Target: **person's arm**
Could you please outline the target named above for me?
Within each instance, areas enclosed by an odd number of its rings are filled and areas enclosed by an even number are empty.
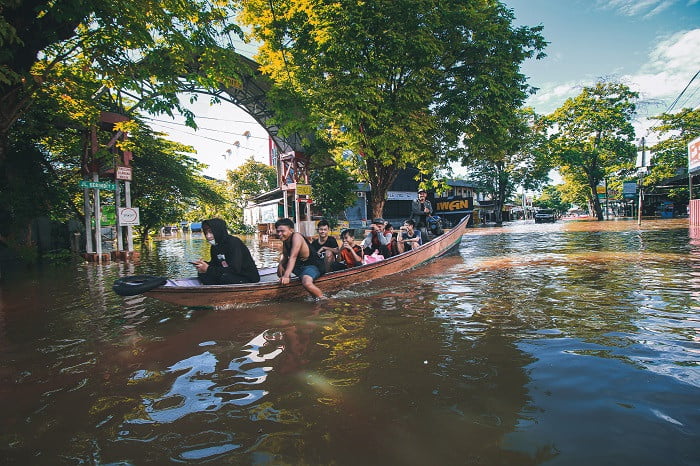
[[[425,208],[429,211],[425,213],[428,215],[432,215],[433,210],[432,207],[431,202],[428,200],[426,200],[424,204]]]
[[[372,243],[371,242],[372,232],[370,232],[364,239],[361,245],[362,248],[370,248]]]
[[[286,267],[288,261],[286,257],[282,254],[279,261],[278,265],[277,272],[278,277],[282,277],[285,271]]]
[[[288,284],[290,280],[292,274],[301,248],[303,239],[301,235],[293,234],[291,239],[292,243],[291,249],[289,255],[286,259],[286,266],[280,278],[280,282],[283,284]]]
[[[420,207],[420,202],[417,200],[413,200],[411,206],[411,212],[412,216],[423,215],[425,215],[425,213]]]
[[[420,230],[416,230],[415,232],[416,236],[416,244],[419,246],[423,244],[422,234]]]
[[[340,249],[337,241],[335,237],[332,236],[331,235],[327,241],[328,247],[326,248],[335,254],[338,254]]]
[[[360,265],[362,262],[362,258],[364,254],[362,248],[359,248],[359,256],[356,252],[353,247],[347,246],[353,257],[354,263],[354,265]]]

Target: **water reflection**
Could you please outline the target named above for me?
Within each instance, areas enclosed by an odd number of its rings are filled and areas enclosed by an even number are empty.
[[[113,279],[122,275],[149,274],[191,275],[186,259],[208,254],[208,247],[195,235],[160,239],[144,248],[141,263],[75,264],[66,267],[31,271],[22,279],[0,283],[0,451],[4,462],[22,464],[88,463],[109,464],[169,463],[300,464],[600,464],[692,464],[697,461],[700,419],[697,409],[699,391],[698,236],[681,223],[649,222],[640,229],[628,222],[582,222],[552,225],[515,224],[500,228],[469,230],[458,254],[410,271],[351,288],[324,303],[285,302],[226,311],[178,307],[141,297],[120,298],[109,291]],[[261,266],[278,255],[276,245],[247,239]]]
[[[258,401],[267,394],[266,390],[251,388],[243,390],[241,386],[262,384],[273,367],[258,365],[273,359],[284,351],[284,346],[273,343],[281,338],[276,336],[278,332],[267,330],[247,343],[242,349],[244,355],[231,361],[226,369],[217,369],[218,361],[216,355],[209,351],[184,359],[169,367],[164,374],[158,374],[143,370],[138,371],[128,380],[131,385],[157,377],[166,377],[170,374],[178,374],[167,393],[157,398],[144,398],[142,411],[147,417],[129,419],[134,424],[158,422],[163,423],[170,423],[190,414],[216,411],[228,404],[239,406],[245,406]],[[215,341],[200,344],[200,346],[216,345]]]

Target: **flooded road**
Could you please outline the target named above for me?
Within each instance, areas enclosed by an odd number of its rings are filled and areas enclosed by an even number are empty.
[[[279,464],[408,464],[696,465],[700,463],[700,234],[690,234],[685,220],[606,222],[513,223],[500,228],[469,229],[457,254],[404,273],[340,292],[327,302],[295,301],[228,310],[178,307],[139,296],[122,298],[111,292],[112,281],[123,274],[192,275],[188,260],[207,255],[208,247],[198,235],[159,239],[144,250],[139,264],[69,264],[2,276],[0,293],[0,464],[144,464],[148,463]],[[260,265],[273,266],[277,253],[273,244],[247,241]]]

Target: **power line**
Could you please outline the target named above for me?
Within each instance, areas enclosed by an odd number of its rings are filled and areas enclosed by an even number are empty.
[[[203,130],[210,131],[244,137],[248,138],[252,138],[266,141],[270,138],[266,137],[254,136],[252,134],[247,136],[242,133],[234,132],[224,130],[202,127],[197,128]],[[165,125],[173,125],[185,127],[189,128],[186,124],[182,123],[160,120],[148,117],[145,118],[149,120]],[[206,138],[205,136],[198,135],[195,133],[188,133],[184,131],[179,131],[183,133]],[[217,139],[208,138],[209,139],[215,140]]]
[[[230,141],[225,141],[218,139],[209,137],[202,135],[197,134],[193,134],[174,128],[167,128],[168,131],[173,131],[184,134],[213,141],[230,145]]]
[[[700,88],[700,87],[698,87],[689,95],[681,105],[684,108],[686,108],[691,100],[692,99],[694,98]]]
[[[700,70],[698,70],[685,87],[665,112],[667,114],[669,113],[678,102],[683,95],[691,84],[700,73]]]

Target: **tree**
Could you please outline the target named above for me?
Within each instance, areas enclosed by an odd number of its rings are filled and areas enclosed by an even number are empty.
[[[558,109],[548,117],[552,126],[552,133],[549,140],[550,153],[559,166],[586,180],[588,202],[592,205],[598,220],[604,220],[603,212],[597,196],[596,186],[608,175],[631,168],[635,158],[634,129],[631,122],[636,110],[635,102],[638,95],[623,84],[599,82],[593,87],[585,87],[580,95],[569,99]]]
[[[213,201],[206,199],[201,199],[187,208],[183,218],[191,222],[197,222],[205,219],[220,218],[226,222],[229,229],[237,233],[241,233],[246,231],[240,210],[232,203],[230,183],[223,181],[213,179],[205,178],[204,182],[209,189],[218,195]]]
[[[82,215],[68,191],[81,176],[81,158],[87,151],[86,142],[89,129],[98,125],[101,111],[111,111],[138,117],[140,111],[172,114],[174,109],[180,109],[188,118],[188,123],[194,127],[192,116],[179,104],[178,91],[197,92],[236,86],[240,63],[228,35],[241,33],[230,21],[233,11],[226,1],[213,3],[202,0],[179,2],[173,0],[145,3],[138,0],[90,2],[79,0],[12,0],[3,3],[0,12],[0,183],[3,188],[0,198],[24,199],[26,209],[15,203],[0,203],[0,216],[8,225],[3,230],[26,231],[33,215],[56,215],[62,206],[69,206],[73,214]],[[26,196],[21,187],[41,179],[51,180],[43,195]]]
[[[237,168],[232,170],[227,170],[227,177],[232,189],[234,203],[242,209],[246,204],[249,199],[269,191],[277,187],[277,172],[275,168],[269,165],[255,161],[252,156]]]
[[[94,97],[103,97],[113,89],[122,92],[116,99],[132,96],[140,108],[159,113],[170,113],[181,105],[176,92],[195,88],[218,89],[221,84],[235,85],[239,63],[228,34],[240,34],[239,28],[230,22],[235,12],[228,2],[209,2],[205,0],[146,2],[135,0],[88,2],[81,0],[14,0],[4,2],[0,14],[0,37],[4,46],[0,55],[0,165],[4,161],[7,138],[11,127],[30,108],[37,91],[59,78],[54,71],[62,64],[81,61],[100,77],[104,86]]]
[[[530,109],[511,109],[510,120],[503,114],[501,120],[476,132],[474,136],[466,141],[467,151],[462,163],[470,169],[470,177],[485,189],[494,201],[495,223],[502,223],[502,212],[505,201],[514,194],[518,185],[526,189],[535,189],[547,180],[550,167],[547,159],[541,151],[542,126],[541,119]]]
[[[235,170],[227,170],[227,178],[230,185],[232,200],[233,204],[239,209],[242,216],[242,210],[246,205],[248,200],[256,196],[272,190],[277,186],[277,172],[275,168],[266,164],[255,161],[252,156]]]
[[[562,201],[568,203],[581,207],[585,206],[586,210],[590,213],[595,212],[594,207],[590,202],[590,188],[588,185],[588,181],[584,174],[579,171],[571,170],[567,167],[561,167],[559,170],[564,183],[558,186]]]
[[[215,204],[224,205],[226,201],[217,191],[211,188],[199,173],[203,166],[189,155],[192,148],[157,137],[147,129],[140,129],[131,135],[134,148],[132,195],[134,200],[133,205],[140,208],[140,225],[138,229],[142,238],[146,238],[151,230],[162,225],[176,223],[183,219],[190,206],[203,202],[207,204]]]
[[[658,134],[658,142],[648,149],[654,153],[653,164],[649,173],[644,180],[646,185],[653,185],[667,179],[672,178],[680,174],[687,174],[688,164],[688,143],[700,135],[700,109],[694,109],[685,108],[673,114],[663,114],[651,118],[658,121],[657,125],[650,129]],[[687,189],[685,190],[685,201],[688,197]]]
[[[496,0],[473,2],[450,0],[437,4],[427,0],[403,0],[364,2],[250,0],[244,4],[242,20],[250,26],[252,36],[263,44],[257,57],[262,69],[276,84],[275,92],[280,96],[293,96],[298,103],[286,113],[278,112],[278,120],[288,131],[304,129],[333,146],[337,161],[346,149],[360,156],[355,167],[356,179],[370,181],[373,193],[372,209],[374,217],[381,216],[387,192],[400,170],[409,165],[430,176],[449,161],[447,150],[456,148],[461,140],[440,136],[448,130],[449,116],[436,114],[452,96],[447,90],[458,84],[464,94],[481,95],[490,87],[505,88],[512,84],[520,88],[519,77],[512,74],[512,64],[501,60],[486,61],[503,47],[511,49],[533,49],[539,46],[537,29],[522,28],[518,34],[510,25],[512,14]],[[474,98],[464,106],[473,109],[484,104]]]
[[[328,167],[311,172],[310,181],[313,190],[312,197],[315,207],[320,210],[325,219],[328,220],[334,228],[337,224],[338,215],[344,211],[344,209],[353,205],[356,199],[354,192],[356,188],[356,184],[352,177],[345,171],[336,167]]]
[[[560,213],[565,212],[571,207],[571,204],[562,200],[562,194],[558,186],[545,186],[540,195],[533,200],[533,205],[538,207],[547,208],[551,208]]]

